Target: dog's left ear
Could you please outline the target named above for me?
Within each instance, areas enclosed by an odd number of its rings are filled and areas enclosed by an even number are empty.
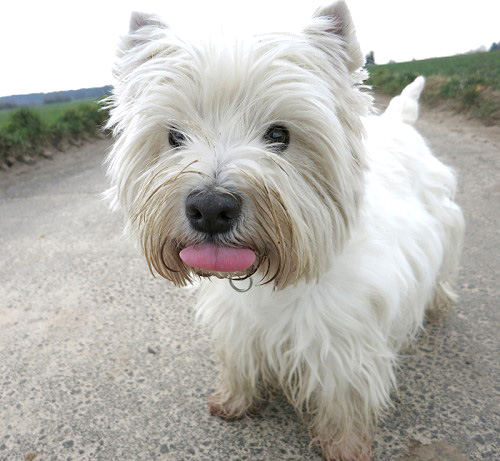
[[[356,36],[355,29],[350,12],[345,1],[340,0],[328,6],[319,8],[314,14],[312,18],[323,20],[314,23],[305,30],[305,32],[315,36],[318,32],[330,34],[339,39],[346,55],[346,64],[349,71],[353,72],[363,66],[364,62],[364,58],[362,53]]]

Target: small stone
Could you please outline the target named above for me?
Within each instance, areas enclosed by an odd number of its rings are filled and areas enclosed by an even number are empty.
[[[33,461],[38,455],[39,454],[33,451],[29,451],[31,452],[26,453],[25,458],[26,461]]]
[[[41,156],[47,159],[53,159],[54,155],[54,153],[50,151],[46,150],[44,150],[41,154]]]
[[[74,441],[72,440],[67,440],[69,441],[65,441],[61,444],[66,448],[72,448],[74,445]]]
[[[35,162],[34,158],[28,155],[22,155],[20,159],[23,163],[28,164],[33,164]]]
[[[474,440],[482,445],[484,445],[485,441],[481,435],[476,435],[473,437],[473,441]]]
[[[160,453],[164,454],[167,453],[168,453],[169,449],[168,445],[166,444],[162,444],[160,447]]]
[[[150,347],[148,347],[147,350],[147,352],[153,354],[157,354],[157,351],[154,349]]]

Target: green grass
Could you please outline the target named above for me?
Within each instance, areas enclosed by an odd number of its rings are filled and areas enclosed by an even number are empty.
[[[55,122],[61,115],[65,111],[69,109],[74,109],[79,107],[83,104],[92,104],[96,103],[96,99],[81,99],[83,100],[69,101],[60,103],[48,104],[30,107],[29,109],[40,116],[44,123],[51,124]],[[4,128],[7,124],[10,116],[20,108],[14,108],[12,109],[6,109],[0,110],[0,129]]]
[[[391,95],[398,94],[402,89],[419,75],[423,75],[428,79],[422,98],[430,104],[448,103],[452,108],[466,112],[472,116],[479,118],[490,124],[497,124],[500,120],[500,51],[496,51],[455,56],[373,66],[369,66],[370,78],[367,82],[373,87],[374,91]]]
[[[377,72],[381,69],[392,74],[399,73],[410,73],[427,76],[438,75],[463,79],[468,79],[472,78],[492,86],[496,89],[500,89],[500,52],[486,52],[429,59],[424,60],[399,63],[392,63],[384,65],[376,66],[369,68]]]

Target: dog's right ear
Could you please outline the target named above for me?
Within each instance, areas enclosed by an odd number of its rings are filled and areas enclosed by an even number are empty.
[[[363,66],[364,62],[364,58],[360,48],[359,43],[356,37],[355,29],[350,12],[344,0],[338,0],[328,6],[319,8],[312,17],[324,23],[318,22],[305,30],[312,36],[321,42],[321,38],[317,35],[322,33],[336,40],[340,40],[341,46],[345,54],[347,67],[349,71],[353,72]]]
[[[168,28],[167,24],[157,15],[139,12],[132,12],[130,19],[128,34],[122,36],[118,48],[117,55],[119,59],[114,69],[114,76],[119,79],[141,64],[152,58],[155,54],[155,47],[149,45],[165,37],[165,33]]]

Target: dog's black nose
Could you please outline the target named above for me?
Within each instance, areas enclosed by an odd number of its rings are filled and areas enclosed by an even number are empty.
[[[228,232],[235,224],[241,213],[241,198],[234,194],[222,193],[214,191],[194,191],[188,195],[185,206],[186,214],[193,228],[197,230],[211,235],[221,233]]]

